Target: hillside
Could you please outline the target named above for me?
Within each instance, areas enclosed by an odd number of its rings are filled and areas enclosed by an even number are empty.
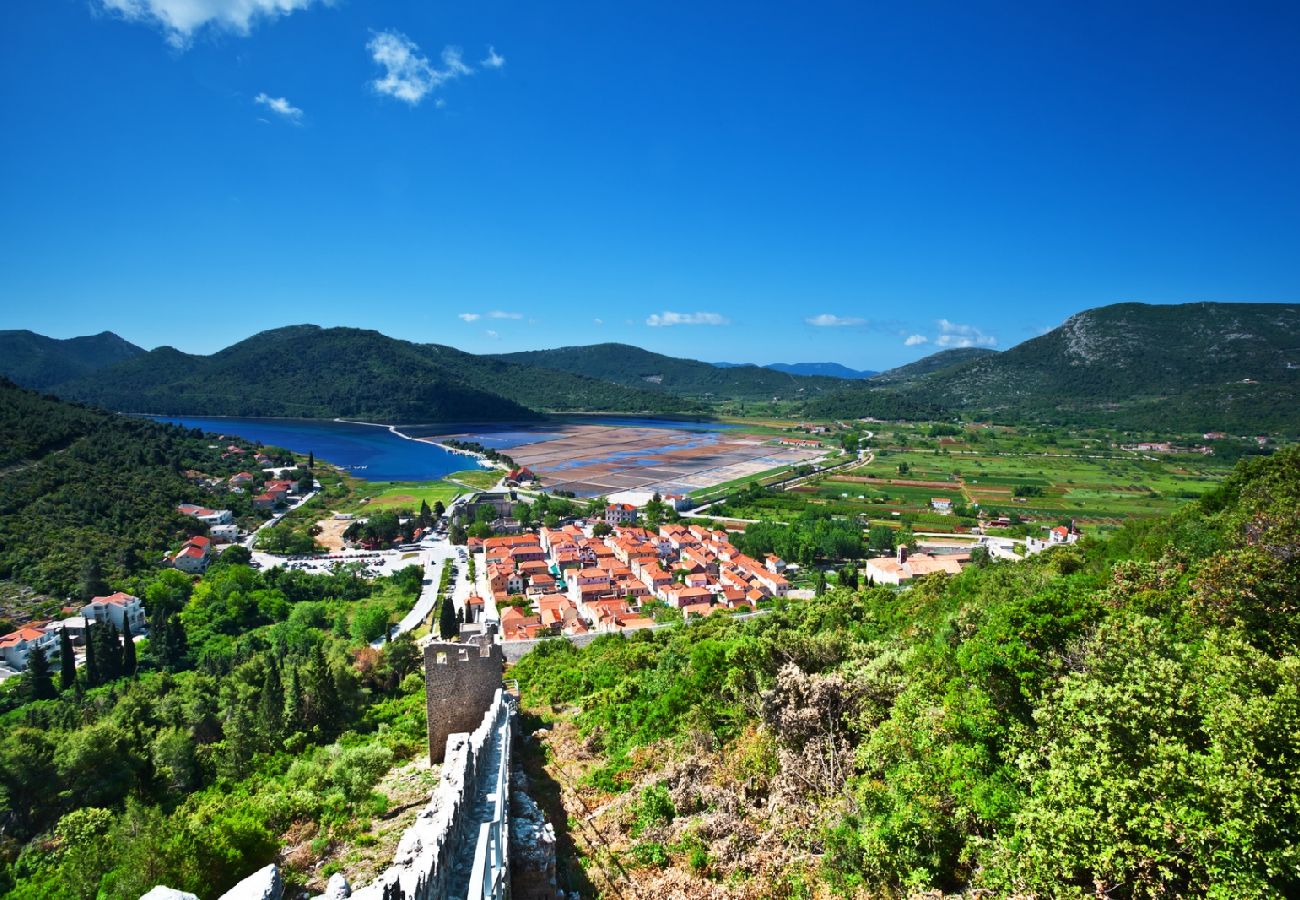
[[[606,343],[496,355],[498,360],[572,373],[629,386],[701,399],[724,400],[802,399],[831,391],[843,384],[841,379],[792,375],[753,365],[721,367],[709,363],[667,356],[625,344]]]
[[[454,421],[527,421],[538,417],[537,409],[585,409],[630,412],[681,412],[692,408],[671,398],[561,373],[542,373],[441,346],[409,343],[368,330],[298,325],[263,332],[209,356],[189,355],[167,346],[55,388],[61,396],[114,409],[165,414],[347,418],[399,423]]]
[[[1300,803],[1300,609],[1300,450],[1241,465],[1225,486],[1169,518],[1130,525],[1106,541],[1050,550],[1026,561],[971,566],[958,577],[934,575],[909,589],[838,590],[743,621],[716,614],[687,627],[600,637],[582,650],[557,640],[533,652],[511,671],[521,684],[523,720],[537,730],[523,752],[532,777],[559,795],[550,817],[559,832],[561,884],[586,896],[746,898],[956,896],[1025,897],[1283,897],[1300,893]]]
[[[56,384],[84,376],[103,368],[143,354],[144,350],[107,331],[96,335],[61,339],[50,338],[25,330],[0,331],[0,375],[20,385],[39,390],[45,390]]]
[[[1300,306],[1289,304],[1236,304],[1202,303],[1167,306],[1127,303],[1080,312],[1055,329],[1001,353],[985,354],[925,373],[888,373],[819,401],[812,411],[843,416],[881,402],[880,393],[889,393],[965,415],[1004,421],[1070,422],[1142,429],[1300,432]]]
[[[971,348],[951,348],[932,354],[914,362],[876,374],[871,379],[873,385],[896,384],[911,382],[938,371],[975,360],[995,356],[997,351],[985,348],[969,347]]]
[[[87,565],[93,560],[107,577],[122,579],[200,529],[194,519],[176,513],[176,504],[195,500],[197,489],[182,473],[192,468],[214,475],[230,475],[246,464],[238,458],[225,459],[206,437],[186,429],[82,407],[36,394],[0,379],[0,506],[0,579],[9,579],[60,597],[79,593]],[[230,495],[223,502],[229,508],[240,502],[251,512],[249,497]]]

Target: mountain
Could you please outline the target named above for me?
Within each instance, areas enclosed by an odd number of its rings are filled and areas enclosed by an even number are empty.
[[[719,367],[709,363],[666,356],[626,344],[605,343],[601,344],[502,354],[493,357],[499,360],[583,375],[628,386],[665,392],[685,397],[716,400],[731,399],[750,400],[783,399],[794,400],[829,392],[843,384],[839,379],[794,375],[748,364],[729,367]]]
[[[1036,421],[1101,425],[1148,430],[1195,431],[1207,430],[1300,432],[1300,305],[1208,303],[1165,305],[1123,303],[1080,312],[1052,331],[1000,353],[982,353],[957,364],[936,365],[936,356],[922,361],[934,370],[900,377],[897,370],[813,403],[810,411],[843,417],[881,402],[882,393],[925,403],[959,414],[1002,421]]]
[[[972,360],[995,355],[997,351],[985,348],[971,347],[967,348],[951,348],[932,354],[914,362],[874,375],[871,379],[874,384],[895,384],[913,381],[921,377],[946,368],[968,362]]]
[[[820,362],[816,363],[769,363],[766,368],[795,375],[818,376],[850,380],[857,380],[869,378],[877,374],[874,370],[857,370],[832,362]]]
[[[857,380],[871,377],[879,373],[869,370],[856,370],[831,361],[822,363],[772,363],[761,367],[776,371],[799,375],[819,376],[849,380]],[[710,364],[720,368],[736,368],[751,364],[724,362],[714,362]]]
[[[209,356],[190,355],[166,346],[56,387],[60,396],[119,410],[165,414],[275,416],[321,418],[338,417],[389,422],[498,421],[536,419],[541,409],[637,412],[690,412],[696,407],[677,399],[557,372],[546,373],[437,345],[414,344],[367,330],[299,325],[265,331]]]
[[[100,369],[145,353],[143,349],[106,330],[96,335],[61,339],[50,338],[27,330],[0,330],[0,374],[18,384],[37,390],[45,390],[59,383],[85,376]]]

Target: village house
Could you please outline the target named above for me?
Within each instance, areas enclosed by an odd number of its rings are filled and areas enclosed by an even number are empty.
[[[57,625],[48,628],[46,623],[30,623],[20,627],[15,631],[0,637],[0,657],[8,667],[16,671],[22,671],[27,667],[31,652],[44,652],[48,659],[59,647],[59,630]]]
[[[182,504],[177,507],[177,511],[185,515],[191,516],[208,525],[225,525],[233,522],[233,516],[230,510],[214,510],[194,504]]]
[[[638,511],[636,507],[628,503],[611,503],[606,506],[604,518],[607,525],[614,526],[634,523],[637,519]]]
[[[876,558],[868,560],[865,567],[868,578],[875,584],[899,585],[909,582],[915,578],[937,573],[960,574],[963,563],[963,557],[958,555],[937,556],[921,553],[910,555],[905,547],[899,547],[895,557]],[[968,554],[964,559],[969,560]]]
[[[947,497],[936,497],[930,499],[931,507],[936,511],[946,513],[952,511],[952,500]]]
[[[146,627],[145,613],[140,598],[119,591],[109,595],[95,597],[80,610],[80,615],[88,622],[99,624],[110,623],[121,633],[129,623],[131,632],[136,635],[142,634]]]
[[[175,568],[188,574],[200,574],[205,571],[210,559],[211,542],[209,538],[202,536],[196,536],[191,538],[174,554],[165,557],[164,564]]]

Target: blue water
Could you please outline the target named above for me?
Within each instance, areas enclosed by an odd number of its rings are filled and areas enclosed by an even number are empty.
[[[159,421],[165,421],[221,435],[238,436],[255,442],[282,447],[300,453],[314,453],[316,458],[349,469],[354,476],[373,481],[414,481],[435,480],[449,473],[475,467],[477,461],[464,455],[451,453],[429,443],[400,437],[381,427],[317,420],[250,418],[153,417]]]

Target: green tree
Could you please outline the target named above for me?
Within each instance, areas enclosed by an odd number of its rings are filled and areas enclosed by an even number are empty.
[[[129,621],[124,619],[123,640],[121,655],[121,671],[123,676],[130,677],[136,675],[137,663],[137,653],[135,643],[131,631]]]
[[[107,595],[111,590],[105,580],[101,564],[98,557],[91,556],[86,562],[82,572],[80,588],[80,597],[84,602],[88,602],[95,597]]]
[[[49,660],[43,648],[33,647],[29,652],[27,662],[27,669],[24,677],[28,697],[33,700],[43,700],[54,699],[58,694],[54,684]]]
[[[280,668],[274,657],[270,657],[266,664],[258,702],[258,726],[262,739],[262,746],[268,750],[274,750],[280,742],[284,726],[285,710],[285,691],[280,672]]]
[[[86,624],[85,640],[86,650],[84,673],[87,686],[94,688],[103,682],[96,651],[97,643],[95,631],[98,627],[88,620]]]
[[[441,606],[439,625],[440,636],[446,640],[458,636],[459,632],[454,604],[450,599],[443,599]]]
[[[76,670],[75,653],[69,630],[65,628],[60,630],[60,690],[65,691],[76,686]]]

